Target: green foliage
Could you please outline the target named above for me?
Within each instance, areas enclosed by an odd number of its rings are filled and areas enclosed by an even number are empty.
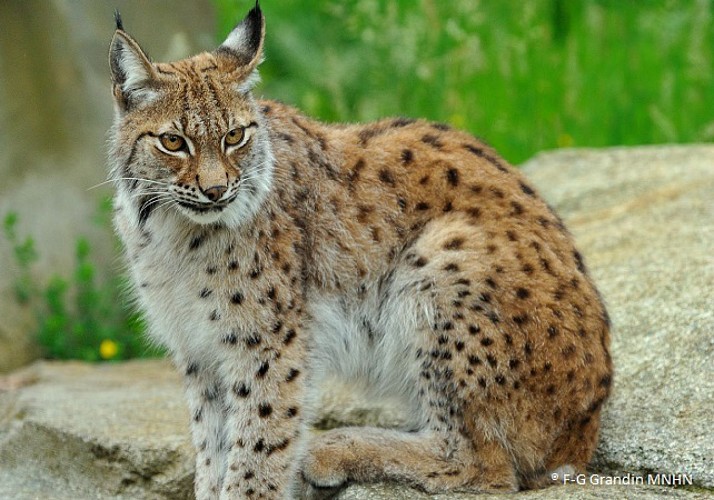
[[[713,1],[709,0],[616,1],[612,0],[541,0],[517,1],[455,0],[443,3],[432,0],[322,0],[308,3],[296,0],[262,1],[267,21],[266,60],[262,67],[265,95],[297,105],[311,115],[329,121],[365,121],[394,114],[442,120],[486,138],[512,162],[519,163],[541,150],[569,146],[598,146],[677,142],[710,141],[714,138],[714,74],[711,69],[714,58]],[[253,4],[252,0],[214,0],[218,14],[221,39]]]
[[[27,304],[36,291],[30,272],[32,264],[36,261],[38,257],[34,247],[34,241],[28,237],[21,241],[17,233],[17,226],[18,218],[16,213],[10,212],[6,216],[3,222],[3,231],[12,247],[14,257],[19,269],[19,276],[14,285],[14,290],[17,301],[21,304]]]
[[[37,328],[36,337],[47,359],[81,359],[86,361],[115,360],[157,356],[161,353],[145,345],[143,336],[144,324],[139,315],[129,307],[121,291],[127,289],[124,277],[112,275],[104,284],[97,284],[96,266],[91,259],[91,246],[85,238],[81,238],[76,242],[74,274],[69,278],[53,276],[45,286],[41,286],[32,277],[32,264],[38,259],[33,240],[28,236],[22,241],[17,233],[18,215],[10,212],[4,219],[4,235],[12,247],[19,271],[15,286],[16,297],[19,303],[33,307],[37,318]],[[106,224],[106,203],[102,203],[98,220]]]

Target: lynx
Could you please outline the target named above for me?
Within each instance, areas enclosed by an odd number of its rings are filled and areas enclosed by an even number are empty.
[[[123,241],[135,289],[154,341],[166,347],[184,378],[196,456],[195,492],[198,499],[281,498],[321,495],[354,482],[393,481],[428,492],[512,491],[549,485],[552,474],[584,470],[596,446],[601,408],[609,393],[612,370],[607,313],[565,226],[522,175],[483,142],[443,124],[396,117],[365,125],[325,125],[286,105],[253,97],[264,46],[265,19],[257,4],[216,50],[172,63],[153,63],[124,30],[119,17],[109,52],[115,112],[110,144],[111,180],[116,184],[115,227]],[[376,394],[398,398],[410,420],[402,430],[346,426],[313,436],[308,432],[321,382],[329,375],[368,386]]]

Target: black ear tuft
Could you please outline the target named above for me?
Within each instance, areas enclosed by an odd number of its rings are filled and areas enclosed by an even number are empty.
[[[233,60],[233,64],[243,72],[246,73],[253,71],[262,60],[262,53],[264,34],[264,17],[257,0],[255,6],[249,11],[245,17],[231,32],[223,43],[216,49],[216,53]]]
[[[263,37],[262,28],[263,16],[259,4],[259,0],[256,0],[256,4],[249,12],[243,22],[249,27],[248,40],[248,46],[250,51],[257,51],[259,48]]]
[[[114,13],[115,20],[116,24],[116,29],[124,31],[123,23],[119,12],[117,8]]]

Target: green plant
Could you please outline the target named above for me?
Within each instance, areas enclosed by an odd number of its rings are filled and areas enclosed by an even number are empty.
[[[4,218],[4,233],[12,248],[19,272],[15,285],[15,294],[19,303],[34,308],[37,321],[36,337],[48,359],[81,359],[86,361],[115,360],[159,356],[161,352],[146,346],[143,333],[144,325],[139,314],[130,308],[121,291],[126,289],[126,281],[122,276],[112,275],[102,284],[97,285],[96,266],[91,259],[91,248],[87,239],[81,238],[76,242],[74,274],[69,278],[53,276],[45,286],[39,285],[32,276],[32,265],[38,258],[32,238],[20,239],[17,232],[18,215],[12,212]],[[101,208],[98,219],[106,223],[106,219]]]
[[[34,245],[34,241],[28,236],[22,242],[17,234],[17,227],[18,217],[16,213],[10,212],[6,216],[3,222],[3,231],[12,248],[14,258],[19,268],[19,275],[14,284],[14,290],[17,301],[21,304],[27,304],[37,291],[31,275],[31,269],[32,265],[38,258]]]
[[[519,163],[545,149],[573,146],[593,147],[626,144],[709,141],[714,140],[714,74],[711,69],[714,58],[714,11],[710,0],[682,0],[627,2],[608,0],[554,0],[504,1],[466,0],[318,0],[314,2],[285,0],[261,3],[267,21],[266,60],[261,67],[265,85],[258,91],[298,106],[311,116],[330,121],[366,121],[385,116],[402,115],[443,121],[485,137],[512,163]],[[218,14],[220,40],[253,4],[252,0],[213,0]]]

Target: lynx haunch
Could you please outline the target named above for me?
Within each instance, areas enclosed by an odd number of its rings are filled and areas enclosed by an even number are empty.
[[[165,346],[184,376],[194,443],[197,451],[195,489],[198,498],[288,498],[317,495],[353,482],[395,481],[429,492],[513,491],[550,484],[552,474],[584,470],[596,446],[601,408],[610,390],[609,322],[606,311],[566,228],[523,176],[478,139],[442,124],[397,117],[366,125],[330,125],[319,123],[280,102],[257,100],[252,93],[263,51],[265,21],[258,4],[215,51],[172,63],[152,63],[119,22],[109,51],[116,113],[110,146],[111,178],[116,185],[115,226],[124,243],[133,282],[153,340]],[[311,438],[307,431],[321,383],[330,374],[370,387],[374,394],[398,397],[412,420],[405,429],[341,428]]]

